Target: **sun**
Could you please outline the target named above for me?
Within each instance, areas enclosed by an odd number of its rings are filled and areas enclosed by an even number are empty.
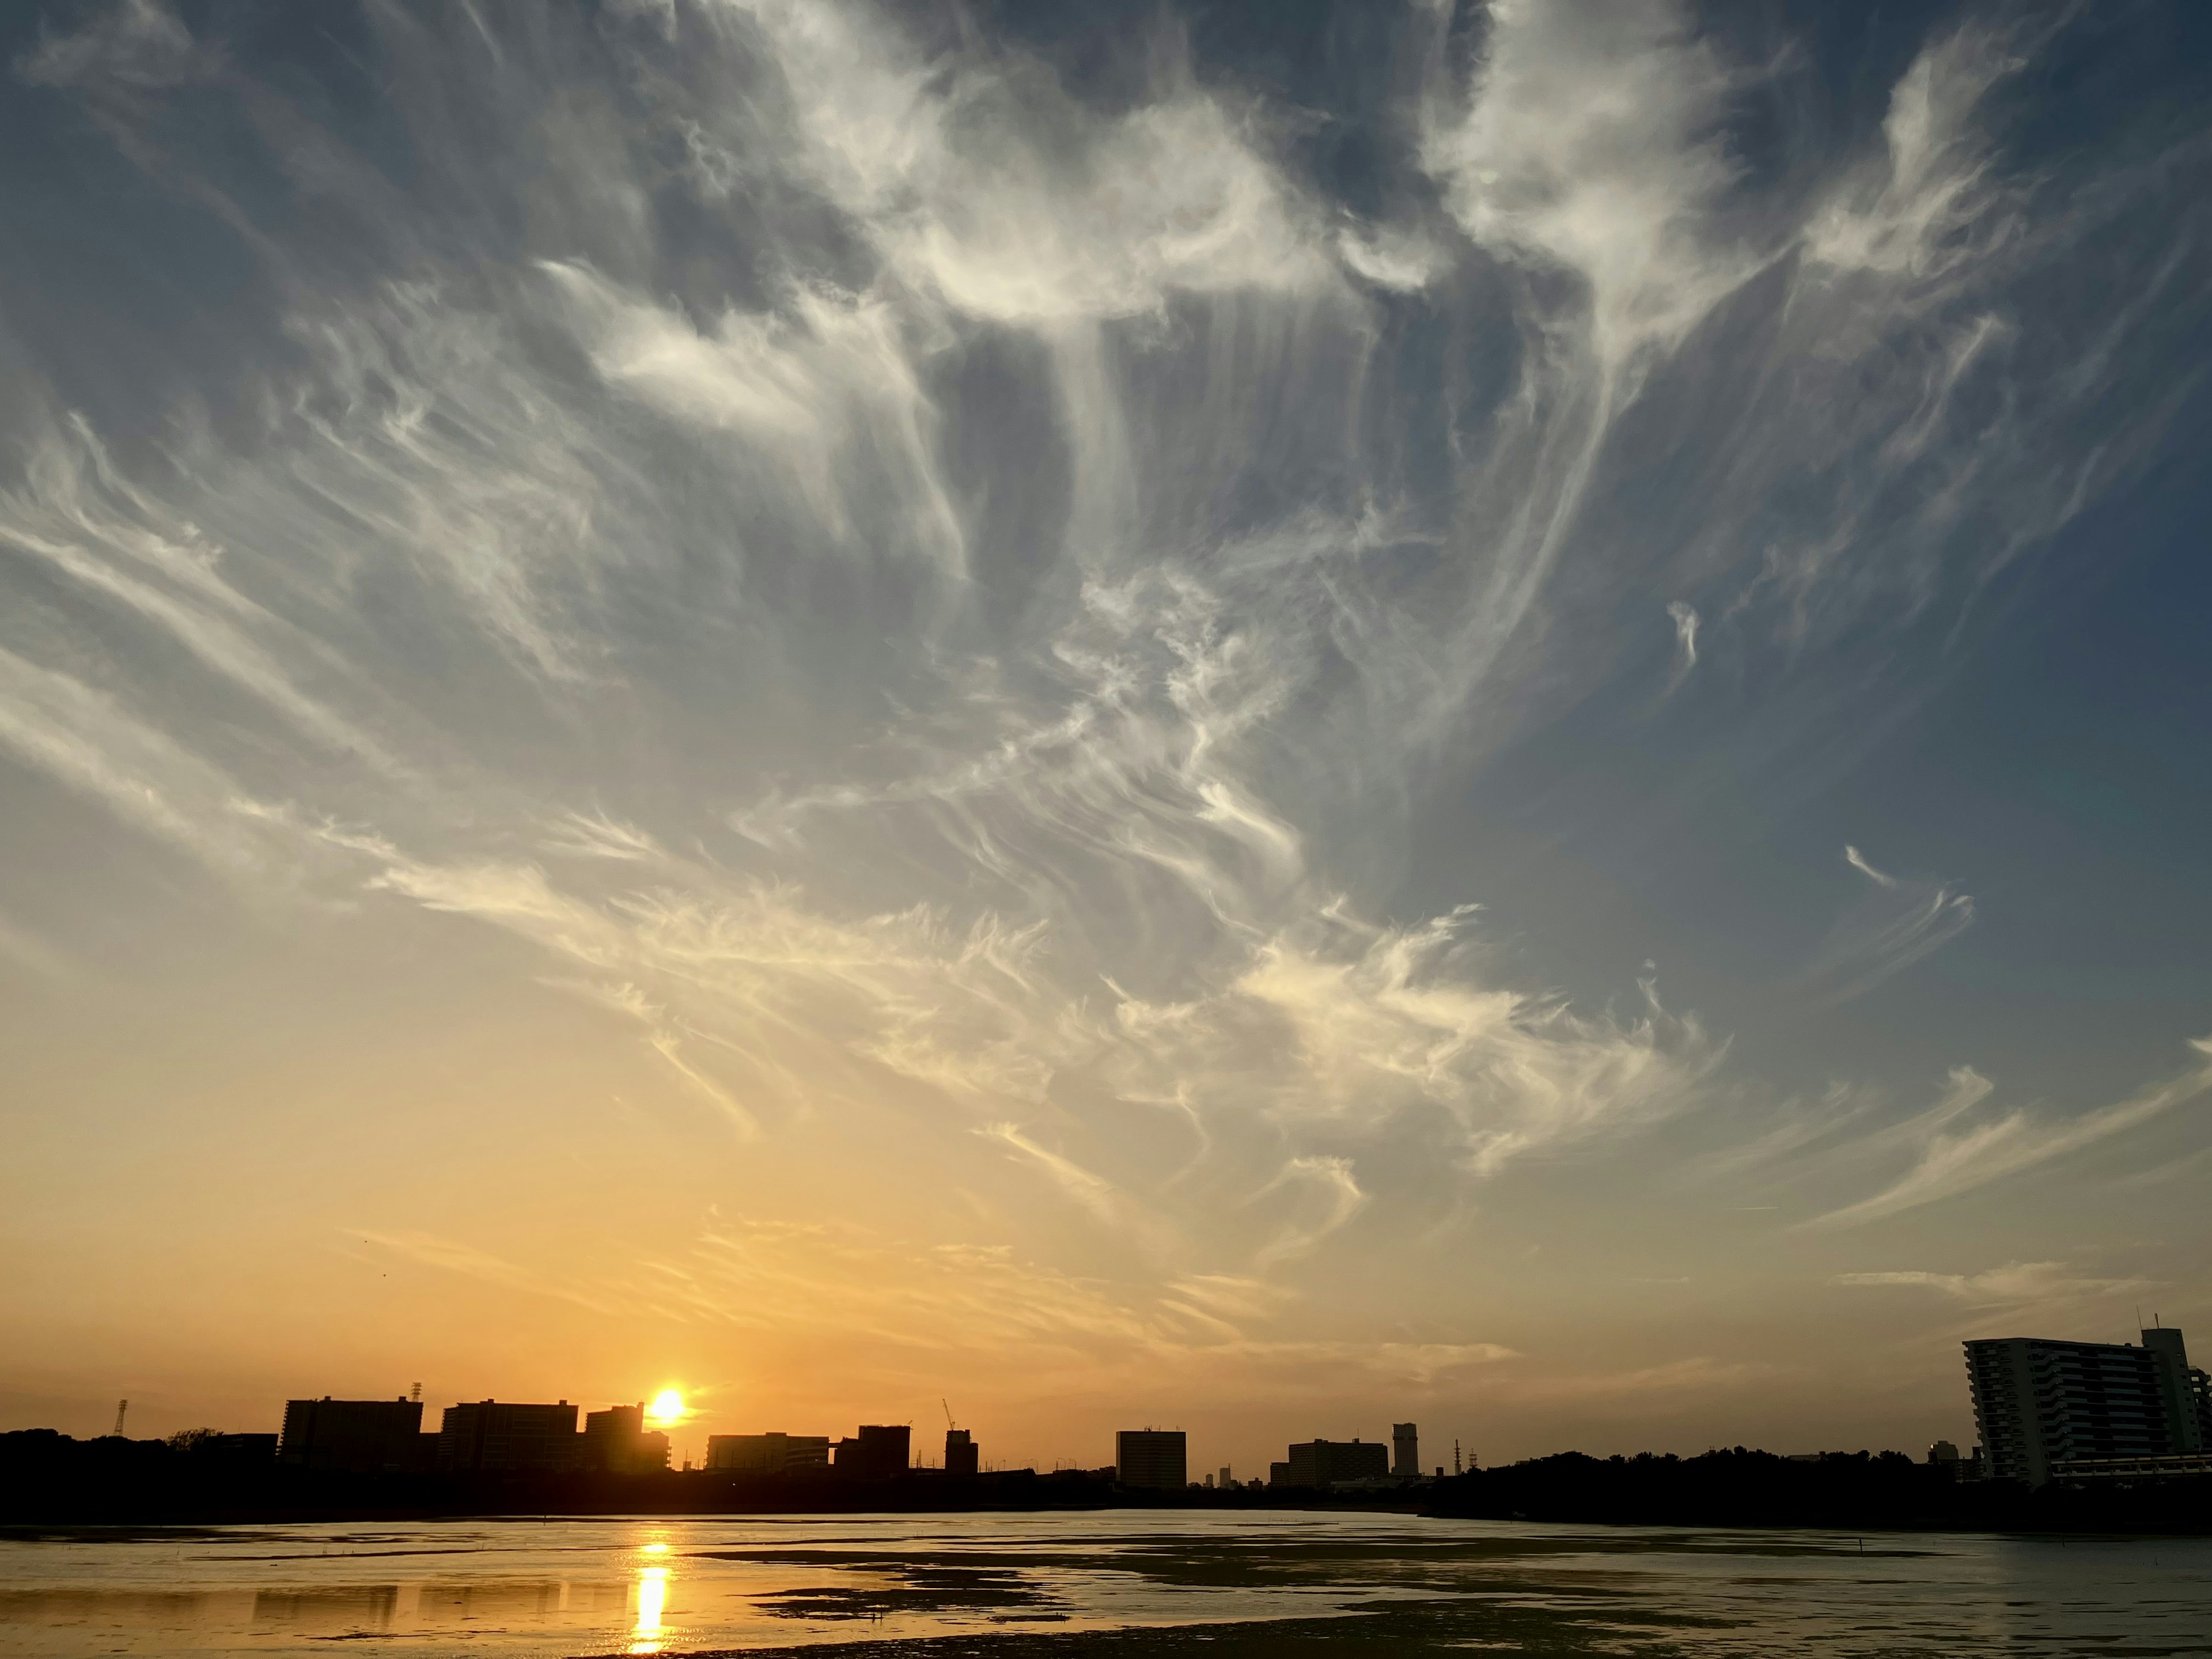
[[[681,1419],[686,1413],[682,1395],[677,1389],[670,1389],[659,1392],[647,1408],[646,1415],[647,1421],[658,1424],[672,1423]]]

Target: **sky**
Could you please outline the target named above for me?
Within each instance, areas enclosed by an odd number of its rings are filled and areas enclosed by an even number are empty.
[[[1972,1440],[1959,1341],[1997,1334],[2123,1340],[2154,1316],[2212,1341],[2212,663],[2201,434],[2212,416],[2212,12],[2142,0],[2084,7],[1412,0],[1218,3],[41,0],[0,24],[0,1426],[64,1430],[274,1429],[289,1395],[631,1401],[680,1388],[679,1457],[714,1433],[960,1420],[999,1466],[1107,1463],[1116,1428],[1183,1426],[1195,1468],[1255,1473],[1289,1441],[1422,1429],[1425,1461],[1753,1445],[1788,1452]]]

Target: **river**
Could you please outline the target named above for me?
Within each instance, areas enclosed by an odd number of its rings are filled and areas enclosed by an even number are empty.
[[[684,1654],[940,1638],[935,1650],[1027,1656],[1090,1651],[1288,1654],[1358,1646],[1377,1651],[1885,1659],[1904,1655],[2212,1655],[2212,1539],[2057,1539],[1573,1527],[1330,1512],[1120,1511],[1047,1515],[434,1522],[162,1529],[0,1539],[0,1653],[66,1659],[111,1655],[328,1656],[357,1647],[387,1659]]]

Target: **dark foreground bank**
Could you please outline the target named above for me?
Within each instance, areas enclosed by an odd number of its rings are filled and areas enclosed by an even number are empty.
[[[2212,1477],[2052,1484],[2034,1490],[2013,1481],[1956,1480],[1944,1465],[1916,1462],[1898,1453],[1828,1454],[1808,1460],[1736,1448],[1688,1458],[1650,1455],[1601,1459],[1571,1453],[1449,1478],[1429,1490],[1426,1513],[1468,1518],[1638,1525],[1803,1528],[1880,1530],[2197,1534],[2212,1532]]]

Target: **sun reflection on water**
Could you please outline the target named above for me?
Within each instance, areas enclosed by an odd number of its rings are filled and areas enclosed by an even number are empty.
[[[637,1609],[629,1652],[633,1655],[655,1655],[661,1651],[662,1621],[670,1571],[664,1567],[641,1567],[637,1589]],[[656,1547],[665,1551],[665,1545]]]
[[[637,1558],[636,1610],[628,1652],[632,1655],[657,1655],[662,1651],[665,1635],[664,1622],[671,1569],[665,1563],[672,1547],[665,1538],[651,1538],[636,1545]]]

